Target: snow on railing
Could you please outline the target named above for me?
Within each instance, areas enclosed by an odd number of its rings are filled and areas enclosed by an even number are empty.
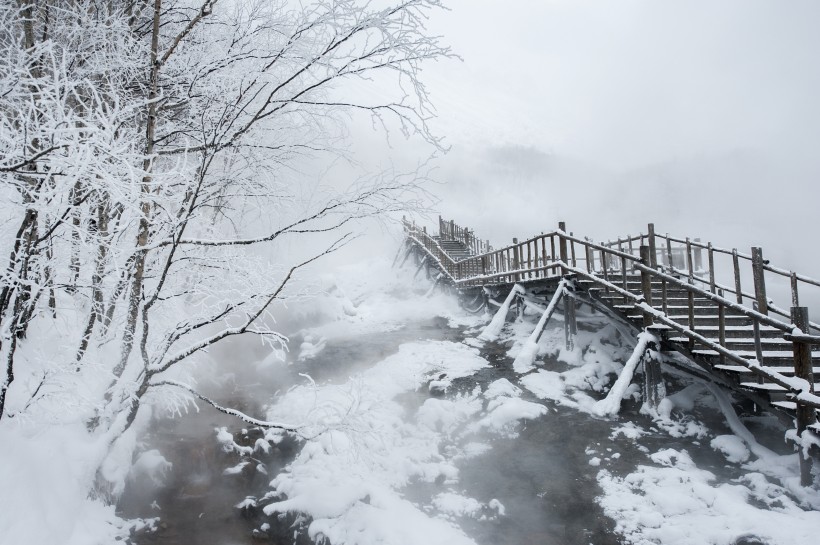
[[[695,238],[656,234],[653,224],[648,224],[647,234],[625,237],[602,243],[606,247],[634,253],[636,245],[648,245],[653,249],[652,256],[654,263],[662,265],[664,269],[686,277],[709,288],[713,293],[722,290],[724,294],[732,294],[737,302],[749,306],[757,305],[757,309],[764,314],[771,312],[791,320],[790,308],[800,306],[801,285],[803,297],[813,306],[820,306],[820,289],[806,292],[806,288],[820,288],[820,280],[771,264],[763,258],[762,247],[752,247],[750,255],[734,249],[723,248]],[[791,306],[779,307],[767,294],[767,288],[781,296],[791,296]],[[809,327],[820,332],[820,323],[810,322]],[[750,284],[752,289],[743,289]]]
[[[714,272],[714,254],[728,252],[736,262],[741,259],[753,261],[758,273],[769,270],[782,275],[788,272],[768,265],[757,250],[749,256],[687,239],[656,235],[650,223],[649,234],[621,239],[615,243],[595,243],[567,232],[562,222],[558,230],[541,234],[503,248],[492,250],[455,262],[427,232],[405,222],[408,235],[428,251],[457,286],[466,287],[525,283],[573,274],[595,281],[608,293],[614,293],[622,297],[625,304],[632,304],[644,314],[646,323],[659,322],[718,354],[722,361],[729,360],[748,369],[765,380],[779,385],[791,394],[796,403],[820,409],[820,398],[812,393],[813,381],[804,378],[812,369],[795,360],[795,371],[799,380],[762,365],[760,326],[765,325],[781,331],[785,339],[805,348],[809,344],[820,344],[820,337],[811,335],[811,329],[819,327],[805,319],[799,324],[784,321],[769,315],[769,310],[782,316],[792,317],[767,299],[765,307],[758,307],[760,295],[743,292],[737,279],[736,301],[729,300],[724,293],[736,293],[717,281]],[[726,309],[752,320],[757,359],[745,359],[726,347]],[[711,339],[695,330],[695,297],[708,299],[718,307],[718,339]],[[688,327],[668,318],[668,287],[685,290],[687,294]],[[445,239],[470,231],[440,219],[441,237]],[[676,267],[675,252],[670,244],[681,241],[684,245],[685,269]],[[628,275],[632,273],[640,273],[646,280],[637,294],[630,290]],[[652,306],[652,278],[661,282],[661,303]],[[704,272],[701,258],[695,250],[707,250],[708,270]],[[815,284],[810,278],[790,272],[791,278]],[[666,241],[666,248],[657,249],[657,240]],[[755,305],[746,307],[744,298],[753,299]],[[757,281],[754,289],[759,293],[761,282]],[[635,242],[639,242],[639,254],[635,254]],[[796,290],[792,302],[797,302]]]

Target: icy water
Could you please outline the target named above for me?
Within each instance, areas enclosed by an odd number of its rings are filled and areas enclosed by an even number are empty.
[[[159,420],[143,440],[146,449],[157,449],[173,465],[160,488],[149,482],[129,482],[117,508],[123,517],[161,518],[156,531],[138,535],[132,540],[134,544],[199,545],[223,545],[259,543],[263,540],[275,543],[311,543],[304,535],[294,540],[286,525],[293,520],[273,521],[256,510],[242,510],[235,507],[247,496],[261,497],[269,491],[268,482],[293,459],[299,447],[294,441],[285,441],[266,455],[254,454],[255,463],[245,467],[239,475],[223,475],[224,470],[240,462],[237,454],[224,452],[215,438],[215,428],[226,427],[239,445],[251,446],[262,433],[206,405],[200,403],[200,410],[176,418]],[[290,366],[282,366],[262,381],[245,384],[235,384],[217,400],[257,417],[263,417],[261,406],[271,400],[271,392],[286,388],[300,380],[299,373],[309,374],[317,383],[340,382],[396,352],[400,344],[420,340],[462,340],[462,329],[448,327],[446,318],[434,318],[409,324],[399,330],[358,335],[330,341],[316,357]],[[264,522],[272,523],[271,533],[280,535],[271,539],[253,532]],[[293,343],[296,347],[302,339],[294,337]],[[257,469],[261,465],[265,472]]]
[[[517,437],[495,436],[486,438],[492,448],[481,455],[460,461],[458,487],[462,494],[485,503],[497,498],[506,507],[506,515],[488,521],[465,517],[456,520],[465,533],[482,545],[509,544],[607,545],[620,543],[611,521],[594,500],[601,492],[596,476],[601,467],[589,464],[592,456],[600,458],[607,470],[623,476],[648,459],[647,453],[663,448],[687,449],[696,463],[724,479],[733,478],[733,470],[719,454],[689,438],[675,439],[659,429],[654,435],[651,420],[639,413],[637,404],[624,403],[621,421],[632,420],[651,432],[638,443],[621,437],[611,437],[614,423],[548,402],[549,413],[538,419],[521,422]],[[290,526],[297,517],[267,517],[256,510],[235,508],[246,496],[261,497],[269,491],[268,482],[292,460],[300,446],[287,440],[267,454],[259,454],[237,475],[224,475],[224,470],[239,463],[239,455],[224,452],[215,438],[214,428],[226,426],[240,445],[252,445],[262,432],[243,427],[240,422],[204,406],[200,412],[161,421],[144,440],[148,448],[156,448],[174,465],[161,489],[145,483],[130,483],[118,507],[125,517],[161,517],[156,532],[135,536],[134,543],[219,545],[261,543],[310,543],[303,532],[296,534]],[[262,416],[262,404],[270,401],[269,393],[299,380],[298,373],[308,373],[318,383],[337,383],[396,352],[401,343],[422,340],[464,340],[464,329],[448,327],[446,319],[414,322],[399,330],[333,340],[314,358],[294,366],[284,366],[264,384],[238,384],[221,399],[255,416]],[[455,380],[452,390],[465,392],[503,378],[518,383],[504,346],[490,342],[481,352],[491,365],[468,378]],[[421,501],[445,489],[440,483],[425,483],[408,486],[406,498]],[[720,433],[728,433],[718,412],[706,409],[696,417]],[[406,405],[418,407],[430,395],[425,391],[405,396]],[[544,368],[562,371],[567,365],[547,359]],[[265,535],[257,530],[265,521],[272,526]],[[522,398],[541,403],[525,391]]]

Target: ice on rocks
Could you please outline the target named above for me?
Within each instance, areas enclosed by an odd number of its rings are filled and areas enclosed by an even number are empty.
[[[741,439],[734,435],[720,435],[711,440],[710,446],[724,455],[729,462],[734,463],[741,463],[747,461],[751,454],[749,450]]]

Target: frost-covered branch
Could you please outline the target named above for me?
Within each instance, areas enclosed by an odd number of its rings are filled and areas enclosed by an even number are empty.
[[[226,407],[207,397],[200,393],[190,386],[180,382],[168,380],[164,380],[150,384],[150,389],[167,386],[183,389],[198,399],[206,403],[222,413],[234,416],[249,424],[265,428],[273,428],[291,432],[297,432],[303,427],[297,425],[261,420],[252,417],[238,410]]]

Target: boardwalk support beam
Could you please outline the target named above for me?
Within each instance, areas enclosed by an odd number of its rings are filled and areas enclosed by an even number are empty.
[[[649,307],[652,307],[652,291],[651,276],[649,272],[641,269],[641,279],[642,293],[644,300]],[[649,246],[645,245],[640,245],[640,253],[641,263],[647,267],[651,267],[651,251]],[[652,314],[645,312],[643,314],[643,323],[644,327],[648,327],[654,324]]]
[[[576,305],[575,298],[571,296],[563,297],[565,320],[565,331],[566,349],[570,351],[574,350],[574,343],[577,332],[576,309]],[[569,290],[572,288],[567,288],[565,289]]]
[[[814,393],[814,383],[812,363],[811,345],[805,342],[794,341],[793,345],[795,372],[795,376],[806,381],[809,386],[809,392]],[[798,403],[796,411],[797,431],[798,438],[804,433],[816,420],[815,409]],[[800,463],[801,485],[808,486],[812,484],[812,476],[811,471],[812,459],[798,441],[798,448]],[[810,332],[808,307],[792,307],[791,312],[792,321],[802,332]]]
[[[662,399],[666,397],[666,391],[662,376],[660,360],[658,356],[658,345],[653,341],[648,343],[643,355],[644,379],[644,402],[652,411],[656,410]]]

